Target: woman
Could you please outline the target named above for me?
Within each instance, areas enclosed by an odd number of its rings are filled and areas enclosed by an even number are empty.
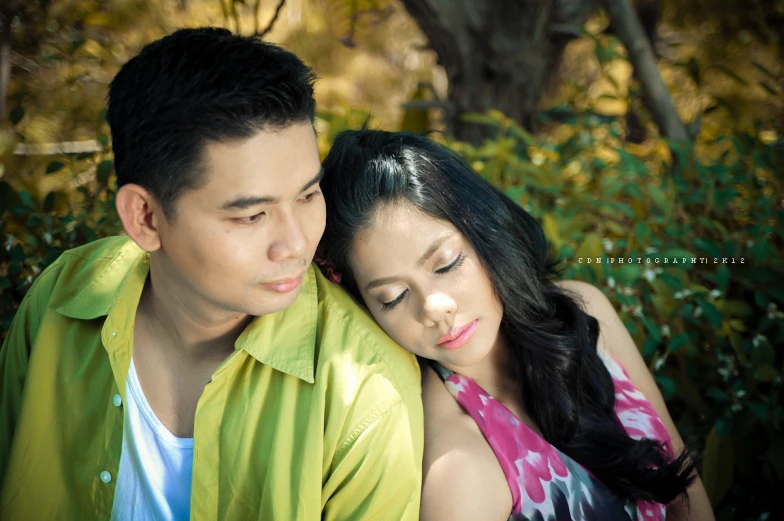
[[[323,268],[365,304],[378,323],[398,343],[421,358],[426,432],[421,520],[631,520],[714,519],[704,489],[653,380],[628,333],[609,301],[596,287],[575,281],[559,281],[554,261],[548,258],[543,230],[529,214],[473,172],[467,164],[446,148],[414,134],[363,130],[340,133],[325,161],[322,187],[327,205],[327,225],[319,250]]]

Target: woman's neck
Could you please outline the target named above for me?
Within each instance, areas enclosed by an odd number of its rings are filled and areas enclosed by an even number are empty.
[[[524,409],[521,388],[521,383],[514,371],[514,364],[511,358],[510,346],[501,332],[489,353],[477,363],[467,367],[448,367],[453,371],[470,378],[497,400],[508,407],[513,406],[520,409]]]

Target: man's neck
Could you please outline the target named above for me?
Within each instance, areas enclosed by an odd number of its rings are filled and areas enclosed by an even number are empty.
[[[217,359],[224,360],[234,349],[235,341],[254,317],[242,313],[220,310],[206,302],[201,297],[183,287],[173,287],[172,279],[156,269],[156,264],[151,263],[150,273],[141,297],[137,317],[142,319],[148,336],[154,338],[158,344],[167,346],[179,358],[198,363]]]

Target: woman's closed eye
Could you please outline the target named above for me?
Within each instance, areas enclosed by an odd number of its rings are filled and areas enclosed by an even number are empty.
[[[461,252],[457,258],[448,265],[436,270],[435,273],[441,275],[459,268],[463,264],[465,257]],[[399,304],[407,294],[409,290],[407,288],[396,298],[390,301],[382,303],[382,311],[389,311]]]
[[[460,267],[465,259],[465,257],[461,252],[453,262],[446,266],[436,270],[436,274],[443,274],[454,270]]]
[[[388,302],[382,302],[382,311],[389,311],[399,304],[410,290],[406,289],[397,297],[393,300]]]

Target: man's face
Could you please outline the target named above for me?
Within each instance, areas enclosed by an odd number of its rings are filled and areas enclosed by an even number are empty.
[[[320,163],[314,130],[308,121],[293,124],[282,130],[275,129],[263,130],[245,141],[206,144],[204,156],[205,182],[200,188],[185,191],[175,202],[173,223],[159,218],[163,271],[168,287],[184,296],[192,295],[217,312],[238,312],[256,316],[277,312],[291,305],[297,298],[302,279],[311,262],[325,226],[325,205],[318,182],[320,178]]]

